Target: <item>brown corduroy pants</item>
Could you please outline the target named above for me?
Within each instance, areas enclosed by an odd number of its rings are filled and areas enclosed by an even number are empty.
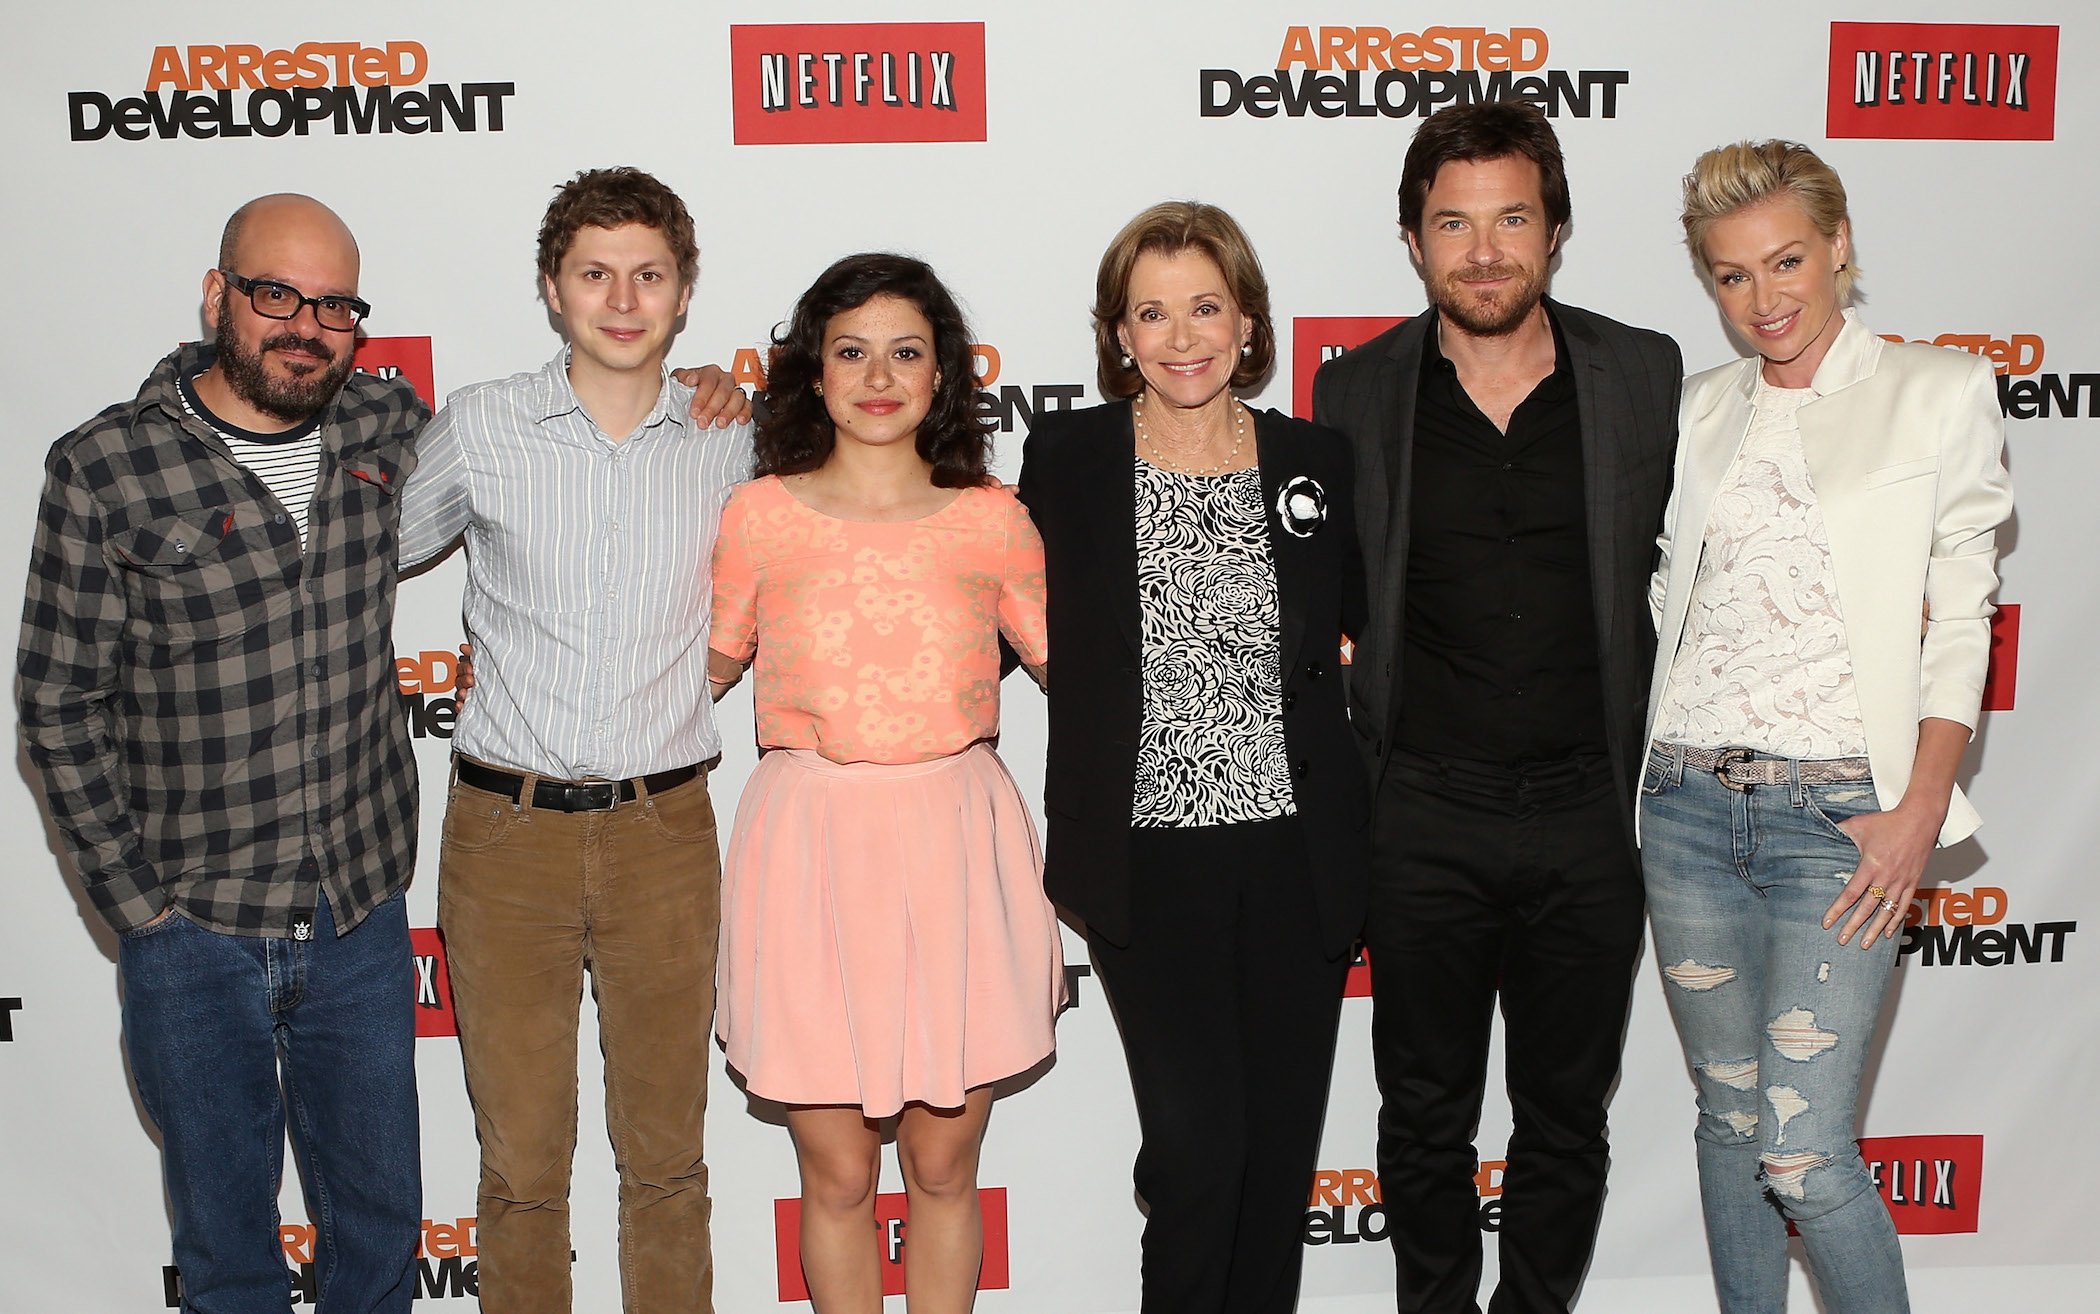
[[[704,775],[683,785],[603,811],[570,813],[532,807],[455,782],[451,786],[441,852],[439,905],[468,1089],[481,1149],[478,1211],[479,1287],[483,1308],[505,1314],[567,1314],[571,1309],[569,1190],[577,1137],[578,1027],[584,969],[590,967],[604,1059],[606,1117],[618,1171],[620,1263],[625,1314],[710,1314],[711,1298],[710,1204],[702,1144],[719,916],[720,862],[714,814]]]

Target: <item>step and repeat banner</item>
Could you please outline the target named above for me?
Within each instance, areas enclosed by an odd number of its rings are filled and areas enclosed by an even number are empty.
[[[469,382],[538,367],[559,345],[534,277],[534,237],[552,188],[583,167],[633,163],[676,187],[697,218],[703,267],[673,363],[717,363],[756,384],[766,336],[821,267],[851,250],[898,249],[930,259],[967,303],[1002,474],[1040,413],[1097,402],[1087,309],[1099,251],[1129,215],[1165,197],[1210,200],[1242,220],[1268,267],[1283,350],[1256,403],[1304,412],[1317,363],[1425,305],[1394,217],[1402,154],[1421,116],[1459,101],[1522,97],[1550,113],[1566,146],[1575,212],[1552,288],[1561,299],[1674,334],[1693,369],[1737,355],[1679,240],[1676,181],[1702,148],[1743,137],[1797,137],[1822,151],[1850,185],[1867,321],[1877,332],[1987,356],[1996,369],[2020,509],[2007,533],[1988,707],[1963,777],[1988,822],[1977,840],[1940,856],[1910,913],[1864,1110],[1865,1151],[1899,1226],[1920,1311],[2091,1308],[2100,1040],[2099,709],[2087,664],[2100,639],[2100,514],[2100,249],[2089,222],[2100,202],[2100,23],[2083,0],[1670,5],[1218,1],[1195,8],[1106,3],[691,4],[622,0],[427,5],[378,0],[334,12],[233,0],[12,6],[0,85],[0,230],[11,253],[0,365],[15,478],[0,484],[0,579],[23,577],[46,446],[137,384],[175,342],[200,336],[199,288],[229,210],[264,191],[307,191],[339,210],[361,240],[370,317],[358,360],[438,401]],[[0,1309],[143,1312],[176,1304],[155,1133],[133,1098],[120,1048],[114,943],[69,882],[21,756],[0,789],[0,839],[12,853],[0,936]],[[982,1163],[987,1245],[980,1310],[1112,1314],[1136,1309],[1140,1213],[1129,1182],[1136,1123],[1115,1029],[1077,936],[1067,936],[1072,998],[1055,1065],[997,1106]],[[426,1185],[418,1292],[436,1308],[474,1308],[476,1153],[435,924],[436,846],[454,704],[462,570],[456,558],[404,584],[396,633],[400,695],[424,777],[423,858],[412,892]],[[1671,1314],[1712,1309],[1691,1159],[1692,1095],[1648,956],[1613,1111],[1615,1174],[1584,1307]],[[1389,1219],[1376,1184],[1366,976],[1354,973],[1318,1171],[1307,1190],[1305,1310],[1355,1313],[1390,1309]],[[717,1062],[708,1132],[720,1309],[799,1308],[792,1153],[776,1111],[750,1105]],[[578,1310],[618,1308],[614,1188],[593,1031],[587,1021],[573,1237]],[[1041,789],[1042,699],[1009,680],[1003,753],[1032,801]],[[1492,1095],[1480,1131],[1480,1224],[1492,1263],[1509,1111]],[[721,705],[729,751],[712,785],[725,818],[754,760],[748,692]],[[282,1232],[296,1306],[314,1300],[312,1233],[290,1182]],[[908,1233],[883,1225],[893,1279]]]

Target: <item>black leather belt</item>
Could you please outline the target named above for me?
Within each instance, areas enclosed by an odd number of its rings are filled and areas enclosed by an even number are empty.
[[[535,781],[530,806],[570,813],[606,810],[638,798],[637,784],[652,795],[684,785],[699,776],[700,769],[696,764],[627,780],[574,782],[542,778]],[[471,787],[518,802],[526,777],[462,757],[454,758],[455,778]]]

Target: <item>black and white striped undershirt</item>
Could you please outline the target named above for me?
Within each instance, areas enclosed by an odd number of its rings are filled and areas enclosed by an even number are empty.
[[[283,433],[263,434],[231,426],[209,410],[197,395],[191,379],[180,380],[180,396],[189,415],[210,426],[225,443],[234,459],[257,477],[293,519],[303,551],[306,544],[310,510],[317,483],[321,451],[321,415]]]

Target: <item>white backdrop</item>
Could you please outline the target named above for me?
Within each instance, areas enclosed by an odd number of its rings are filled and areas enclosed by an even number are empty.
[[[1519,30],[1515,92],[1589,94],[1557,105],[1576,210],[1556,295],[1677,337],[1694,369],[1735,354],[1676,239],[1676,180],[1701,148],[1743,136],[1795,136],[1823,149],[1851,185],[1868,321],[1879,332],[2000,351],[2010,371],[2009,458],[2020,492],[2000,597],[2021,609],[1967,773],[1987,828],[1934,871],[1969,900],[1920,904],[1871,1079],[1864,1131],[1887,1162],[1919,1310],[2091,1308],[2098,945],[2091,874],[2100,708],[2082,686],[2100,615],[2086,566],[2100,551],[2089,491],[2100,475],[2095,243],[2096,23],[2079,0],[2019,0],[1995,21],[2061,27],[2062,87],[2053,33],[1918,29],[1873,38],[1903,53],[1899,95],[1965,75],[1958,51],[2027,51],[2026,64],[1978,62],[1977,95],[2024,93],[2028,106],[1975,107],[1937,139],[1830,137],[1829,99],[1855,100],[1855,63],[1821,4],[1724,5],[1500,4],[1283,6],[1228,0],[1193,9],[1072,0],[1062,5],[769,3],[413,4],[382,0],[328,13],[241,1],[109,2],[11,9],[0,84],[10,298],[0,358],[17,477],[0,486],[0,577],[24,569],[44,447],[105,404],[130,396],[159,355],[200,331],[197,289],[230,208],[265,190],[306,190],[338,208],[362,241],[374,364],[427,344],[436,392],[541,364],[558,345],[533,281],[533,237],[551,188],[581,167],[631,162],[677,187],[697,216],[704,267],[675,361],[730,363],[759,343],[823,264],[852,249],[901,249],[931,259],[972,310],[994,399],[1096,401],[1086,310],[1098,252],[1129,214],[1167,196],[1215,201],[1243,221],[1267,262],[1284,352],[1260,403],[1292,408],[1294,320],[1417,313],[1423,298],[1394,224],[1394,189],[1413,118],[1347,110],[1450,93],[1472,75],[1337,79],[1310,113],[1212,113],[1235,80],[1276,76],[1292,25]],[[0,783],[0,837],[17,855],[0,932],[0,1310],[164,1309],[168,1245],[153,1133],[132,1099],[119,1044],[113,944],[63,874],[24,769]],[[1133,1311],[1139,1218],[1128,1181],[1136,1132],[1120,1052],[1095,982],[1081,978],[1053,1070],[997,1109],[981,1180],[1004,1191],[1006,1280],[978,1308],[1036,1314]],[[1585,1307],[1673,1314],[1711,1309],[1690,1154],[1691,1089],[1645,960],[1613,1115],[1617,1163]],[[867,21],[981,24],[982,55],[935,32],[957,64],[922,68],[921,97],[958,103],[890,117],[971,141],[738,145],[741,134],[843,131],[841,110],[761,110],[756,56],[733,71],[731,25]],[[1349,1242],[1385,1227],[1368,1191],[1373,1135],[1367,1000],[1348,1003],[1315,1200],[1330,1217],[1307,1257],[1304,1309],[1337,1314],[1391,1308],[1388,1250]],[[751,1112],[717,1065],[709,1131],[720,1308],[747,1312],[779,1305],[774,1203],[797,1190],[785,1131]],[[316,65],[322,87],[224,98],[229,121],[262,133],[193,136],[222,112],[214,93],[182,112],[167,80],[141,105],[159,47],[259,46],[252,75],[301,76],[260,56],[307,42],[405,43],[392,132],[354,132],[370,91],[346,104],[331,55]],[[476,1153],[454,1041],[434,1035],[421,1043],[428,1299],[470,1306]],[[578,1309],[617,1309],[613,1184],[593,1052],[586,1055],[575,1199]],[[396,642],[402,655],[449,650],[461,636],[457,560],[405,585]],[[423,739],[425,861],[410,896],[413,925],[432,926],[446,742]],[[1003,753],[1031,797],[1041,785],[1042,702],[1011,682]],[[752,761],[748,696],[724,703],[728,756],[713,785],[725,817]],[[1928,24],[1976,22],[1974,4],[1875,0],[1837,18]],[[474,112],[419,134],[420,92],[443,89]],[[1484,1159],[1500,1159],[1508,1110],[1493,1099],[1478,1138]],[[849,54],[866,35],[832,30],[784,48]],[[1009,400],[999,468],[1013,474],[1026,421]],[[1499,40],[1469,45],[1492,95]],[[1873,124],[1927,122],[1925,107],[1884,105]],[[2041,140],[1955,139],[1969,121]],[[302,104],[318,117],[304,132],[265,133]],[[303,1209],[287,1185],[292,1256]],[[807,94],[829,95],[820,58]]]

